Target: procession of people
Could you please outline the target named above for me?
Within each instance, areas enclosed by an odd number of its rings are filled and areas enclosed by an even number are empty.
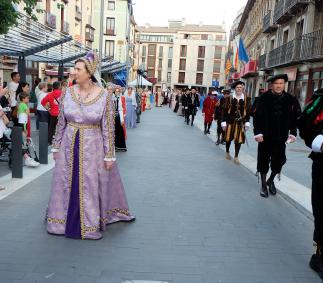
[[[240,165],[239,155],[241,147],[247,142],[247,132],[253,128],[254,141],[258,143],[257,158],[257,172],[261,180],[259,195],[264,198],[276,195],[279,189],[275,183],[275,178],[281,174],[283,166],[287,162],[286,145],[296,142],[297,133],[312,150],[310,157],[313,161],[312,174],[312,203],[315,227],[313,239],[317,248],[310,261],[310,265],[323,279],[323,206],[320,200],[322,196],[323,140],[323,89],[317,90],[302,112],[298,100],[291,94],[285,91],[288,78],[286,74],[274,75],[268,79],[269,88],[253,101],[243,80],[233,81],[229,88],[210,87],[207,95],[200,93],[196,87],[163,91],[157,88],[155,93],[150,90],[131,86],[126,87],[109,83],[104,87],[100,82],[100,78],[96,76],[99,62],[96,53],[88,53],[86,56],[77,60],[69,81],[48,83],[39,81],[35,89],[39,103],[37,109],[37,119],[42,122],[47,122],[49,126],[48,144],[52,146],[53,157],[55,161],[50,198],[46,212],[47,229],[48,233],[75,239],[101,239],[108,225],[117,222],[131,222],[135,220],[135,216],[130,210],[116,159],[116,152],[127,152],[127,132],[137,128],[139,123],[145,122],[140,118],[155,105],[156,111],[161,107],[171,108],[173,112],[184,119],[185,124],[192,127],[200,110],[204,126],[204,135],[212,135],[211,128],[215,122],[216,146],[224,145],[224,160],[233,160],[234,165]],[[10,91],[1,90],[1,95],[9,98],[13,123],[22,127],[25,133],[30,132],[29,97],[29,84],[19,82],[19,73],[13,73]],[[2,139],[9,120],[1,109],[1,137]],[[231,155],[232,142],[234,155]]]

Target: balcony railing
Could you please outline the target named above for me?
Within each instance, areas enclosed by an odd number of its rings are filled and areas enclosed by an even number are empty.
[[[293,13],[300,8],[302,8],[308,5],[312,1],[308,0],[285,0],[285,8],[287,12],[289,12]]]
[[[278,26],[273,23],[273,11],[270,10],[265,16],[263,20],[263,32],[266,33],[270,33],[276,30]]]
[[[268,55],[268,64],[265,64],[265,67],[263,67],[263,63],[261,63],[262,68],[270,68],[278,66],[287,65],[291,65],[295,63],[304,62],[312,62],[319,61],[323,60],[323,29],[307,34],[303,35],[277,48],[272,50]]]
[[[287,21],[293,17],[299,10],[300,9],[305,7],[310,4],[311,0],[279,0],[281,1],[277,2],[275,7],[274,12],[273,22],[276,24],[281,24]]]

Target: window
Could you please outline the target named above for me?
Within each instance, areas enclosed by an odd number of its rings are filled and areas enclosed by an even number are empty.
[[[159,57],[163,57],[163,46],[160,46],[159,49]]]
[[[161,57],[158,61],[158,68],[162,68],[162,63],[163,59]]]
[[[283,34],[283,44],[286,44],[288,42],[289,30],[288,29],[284,31]]]
[[[197,72],[203,72],[204,70],[204,60],[197,60]]]
[[[115,18],[106,18],[106,34],[110,35],[114,35],[115,33]]]
[[[146,46],[142,46],[142,56],[145,57],[146,55]]]
[[[222,47],[220,46],[215,46],[215,50],[214,57],[216,59],[221,59],[222,55]]]
[[[108,10],[113,10],[114,12],[115,8],[115,1],[108,1]]]
[[[173,47],[169,47],[168,58],[173,58]]]
[[[115,44],[113,40],[106,40],[105,43],[105,56],[112,57],[114,57],[114,46]]]
[[[221,63],[222,62],[215,61],[213,67],[213,72],[216,73],[220,73]]]
[[[198,49],[198,58],[205,58],[205,46],[199,46]]]
[[[186,68],[186,59],[180,59],[179,68],[179,70],[185,70]]]
[[[148,56],[156,56],[156,48],[157,48],[156,44],[149,44],[148,47]]]
[[[155,76],[155,70],[154,69],[150,69],[149,71],[148,69],[147,76],[150,78],[154,78]]]
[[[167,75],[167,83],[171,83],[171,72],[168,72]]]
[[[168,68],[171,69],[172,67],[172,59],[168,59]]]
[[[274,49],[275,45],[275,39],[271,39],[270,46],[270,51],[272,51]]]
[[[202,40],[208,40],[208,34],[202,34],[201,37]]]
[[[224,40],[224,35],[216,35],[216,38],[214,39],[219,40]]]
[[[196,84],[198,85],[202,85],[203,83],[203,73],[197,73],[196,76]]]
[[[158,82],[161,82],[162,78],[161,79],[162,75],[162,72],[160,71],[158,71],[158,79],[157,77]]]
[[[220,74],[213,74],[213,80],[219,80],[220,78]]]
[[[155,57],[148,57],[148,63],[147,67],[149,68],[153,68],[154,70],[155,66]]]
[[[185,72],[179,72],[178,83],[180,83],[184,84],[185,82]]]
[[[186,57],[187,55],[187,46],[185,45],[181,45],[180,50],[180,57]]]

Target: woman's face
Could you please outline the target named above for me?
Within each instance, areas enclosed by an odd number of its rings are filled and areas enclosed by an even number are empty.
[[[23,92],[25,93],[29,93],[30,92],[30,88],[28,84],[26,85],[24,85],[26,86],[22,88]]]
[[[90,75],[86,69],[85,64],[84,62],[77,62],[75,66],[75,75],[76,83],[78,84],[82,84],[90,80],[91,75]]]
[[[120,95],[120,89],[118,87],[115,91],[115,95],[118,96]]]
[[[132,89],[130,87],[127,91],[129,95],[132,93]]]
[[[107,89],[108,93],[111,94],[113,93],[113,88],[110,86],[108,86]]]

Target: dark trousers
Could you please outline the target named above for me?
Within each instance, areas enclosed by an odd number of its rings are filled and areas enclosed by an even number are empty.
[[[50,112],[46,111],[37,110],[38,121],[41,122],[45,122],[49,124],[49,113]]]
[[[323,201],[322,203],[323,197],[323,176],[322,172],[323,164],[323,153],[319,153],[313,158],[312,173],[312,207],[314,219],[314,234],[313,239],[319,246],[323,247]]]
[[[57,122],[58,122],[58,117],[56,116],[50,116],[49,130],[48,133],[48,142],[51,146],[53,138],[55,134]]]
[[[224,135],[224,133],[223,129],[221,125],[221,119],[217,119],[217,134],[219,135],[223,134],[221,135]]]
[[[286,162],[286,156],[285,152],[286,148],[285,142],[267,141],[265,141],[258,144],[257,168],[257,171],[261,173],[262,174],[267,174],[269,170],[269,167],[271,167],[272,172],[278,174],[281,172],[283,166]]]

